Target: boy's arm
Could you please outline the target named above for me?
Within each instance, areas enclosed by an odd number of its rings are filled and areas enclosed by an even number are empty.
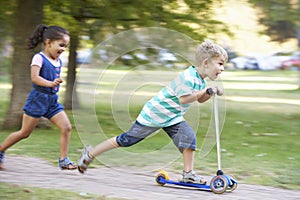
[[[204,94],[198,96],[197,102],[198,101],[200,103],[202,103],[210,99],[213,94],[213,93],[210,92],[211,88],[208,88],[204,89],[204,92],[205,90]],[[199,90],[202,91],[203,91],[203,90]]]
[[[202,103],[208,100],[208,99],[212,96],[207,93],[207,88],[200,90],[194,92],[194,93],[187,95],[181,96],[179,99],[180,103],[183,104],[187,104],[192,103],[196,101],[200,102],[201,103]]]
[[[202,90],[199,90],[189,95],[185,95],[180,97],[179,100],[181,104],[186,104],[193,103],[195,101],[199,101],[197,102],[202,103],[210,99],[214,93],[215,93],[220,96],[224,95],[223,94],[223,91],[220,89],[216,87],[217,88],[206,88]]]

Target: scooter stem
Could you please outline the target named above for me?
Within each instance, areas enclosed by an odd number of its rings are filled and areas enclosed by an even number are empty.
[[[213,106],[214,114],[215,124],[216,138],[217,150],[217,154],[218,168],[217,175],[222,175],[223,173],[221,167],[221,155],[220,138],[220,134],[219,123],[218,110],[218,106],[217,95],[215,92],[213,95]]]

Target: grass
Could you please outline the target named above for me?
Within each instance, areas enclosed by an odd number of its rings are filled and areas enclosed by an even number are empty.
[[[297,72],[293,71],[228,71],[223,74],[222,81],[226,94],[226,115],[221,137],[222,157],[222,164],[224,172],[235,176],[240,183],[245,183],[263,185],[300,190],[300,156],[298,151],[300,144],[299,122],[300,91],[297,87]],[[108,70],[99,78],[92,70],[81,74],[81,83],[78,87],[79,95],[83,103],[82,109],[68,114],[73,124],[78,129],[73,129],[70,148],[70,159],[76,160],[83,145],[88,143],[94,145],[105,139],[119,134],[128,129],[138,114],[145,101],[150,98],[161,88],[161,84],[166,84],[175,76],[177,72],[158,71],[132,72]],[[182,169],[182,161],[180,155],[174,147],[170,140],[162,131],[138,144],[129,148],[121,149],[112,151],[99,157],[97,162],[93,163],[92,168],[102,163],[111,165],[145,167],[163,166],[168,165],[169,170],[174,170],[178,171]],[[196,151],[195,168],[199,172],[210,176],[214,174],[217,169],[216,153],[214,147],[204,159],[200,151],[205,133],[211,136],[215,133],[208,129],[211,118],[211,104],[207,103],[193,108],[187,113],[186,119],[197,131],[198,151]],[[39,129],[32,133],[29,139],[19,142],[7,151],[8,154],[13,154],[40,157],[50,161],[53,165],[57,165],[59,133],[55,127],[49,130]],[[2,98],[0,118],[4,119],[5,109],[8,101],[8,95],[3,95],[7,98]],[[11,131],[1,131],[0,140],[4,139]],[[94,115],[89,115],[88,109],[91,105],[94,110]],[[0,93],[7,94],[9,90],[2,87]],[[95,105],[91,104],[90,97],[95,101]],[[95,116],[97,124],[92,123]],[[7,191],[4,189],[0,189],[0,193]]]
[[[36,199],[51,200],[55,199],[74,200],[72,199],[81,200],[87,200],[91,199],[96,200],[118,200],[114,198],[107,198],[102,196],[90,194],[82,193],[77,193],[63,190],[55,189],[46,189],[31,187],[22,186],[14,184],[10,184],[0,183],[0,199],[13,200],[31,200]]]

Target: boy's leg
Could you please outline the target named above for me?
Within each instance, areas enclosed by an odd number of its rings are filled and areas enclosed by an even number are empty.
[[[114,137],[103,142],[99,144],[90,151],[89,152],[90,157],[93,158],[109,150],[120,147],[128,147],[133,145],[141,141],[154,132],[160,128],[149,127],[142,125],[137,122],[135,122],[129,131],[122,134],[116,137]]]
[[[184,164],[183,173],[183,177],[181,181],[186,182],[191,182],[195,183],[206,184],[207,181],[202,177],[198,175],[196,175],[193,169],[194,163],[194,152],[196,152],[192,149],[191,149],[188,148],[183,150],[183,160]]]
[[[173,141],[173,142],[179,150],[182,154],[183,153],[185,149],[195,150],[196,148],[196,138],[195,133],[191,127],[190,127],[186,121],[184,121],[179,123],[168,127],[164,127],[163,129]]]
[[[88,165],[92,162],[95,157],[105,152],[115,148],[118,148],[119,146],[116,140],[117,137],[113,137],[109,139],[104,141],[104,142],[98,144],[98,145],[93,148],[90,146],[84,148],[82,153],[77,163],[79,172],[82,173],[84,173],[87,169]]]
[[[192,171],[193,170],[194,162],[194,150],[190,149],[184,149],[183,152],[183,170],[186,172]]]
[[[78,161],[77,166],[78,164],[78,169],[80,173],[84,173],[87,169],[88,165],[92,162],[95,157],[105,152],[115,148],[119,147],[119,146],[116,140],[116,137],[113,137],[99,144],[93,148],[90,146],[84,148],[82,153]]]
[[[201,177],[196,175],[193,169],[194,165],[194,154],[196,147],[196,138],[195,133],[191,127],[189,126],[187,122],[183,121],[175,125],[163,128],[172,140],[179,150],[183,155],[183,177],[181,181],[186,182],[191,182],[205,184],[206,180]]]
[[[179,150],[183,155],[183,165],[184,163],[183,170],[187,172],[188,172],[193,170],[194,160],[194,153],[196,146],[196,141],[195,134],[191,127],[187,124],[188,123],[184,121],[177,124],[167,127],[163,128],[166,133],[167,133]]]
[[[78,170],[83,174],[85,170],[86,172],[87,167],[92,160],[97,156],[105,152],[115,148],[122,147],[126,147],[131,146],[141,141],[154,132],[160,128],[149,127],[142,125],[137,122],[135,122],[129,131],[122,134],[116,137],[111,138],[99,144],[92,149],[85,148],[81,156],[78,161]]]
[[[115,148],[118,148],[119,146],[116,140],[117,137],[112,137],[114,138],[111,138],[101,143],[96,146],[91,150],[90,150],[88,154],[91,159],[93,159],[97,156],[105,152]]]

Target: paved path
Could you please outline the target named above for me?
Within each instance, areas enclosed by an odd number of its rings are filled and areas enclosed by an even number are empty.
[[[131,170],[121,170],[102,167],[92,169],[88,169],[87,173],[83,175],[76,171],[62,171],[57,168],[46,161],[38,158],[11,156],[7,156],[5,160],[5,170],[0,171],[0,182],[12,183],[22,185],[46,188],[56,188],[69,190],[81,193],[92,193],[112,197],[134,200],[149,200],[158,199],[162,200],[185,199],[195,199],[234,200],[240,199],[243,200],[253,199],[274,200],[293,200],[300,199],[300,191],[296,191],[280,189],[269,187],[241,184],[238,187],[234,192],[217,195],[211,192],[200,191],[195,189],[166,186],[158,186],[155,181],[155,174],[148,172],[144,174],[129,172]],[[176,179],[179,178],[176,174],[168,174]]]

